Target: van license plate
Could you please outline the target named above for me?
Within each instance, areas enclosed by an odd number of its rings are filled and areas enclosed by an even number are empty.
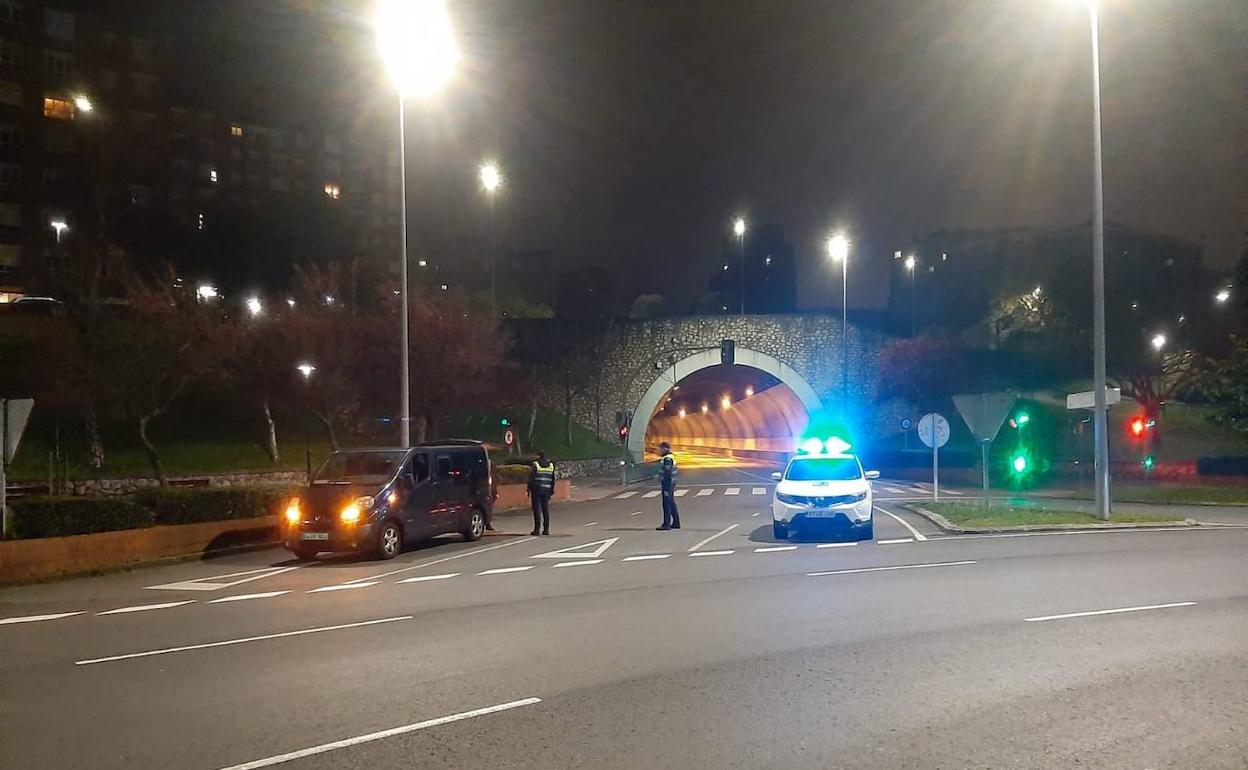
[[[302,532],[300,538],[301,540],[310,541],[308,540],[319,541],[327,541],[329,538],[329,532]]]

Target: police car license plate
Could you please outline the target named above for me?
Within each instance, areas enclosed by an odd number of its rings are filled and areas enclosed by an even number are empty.
[[[835,512],[828,510],[820,510],[811,510],[806,513],[807,517],[816,518],[827,518],[836,516]]]
[[[327,541],[329,538],[329,532],[302,532],[300,538],[302,540],[323,541]]]

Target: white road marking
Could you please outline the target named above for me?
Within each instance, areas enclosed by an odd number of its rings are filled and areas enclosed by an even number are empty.
[[[476,573],[477,575],[482,576],[505,574],[520,572],[534,569],[535,565],[529,565],[525,566],[490,569]]]
[[[414,619],[412,615],[401,616],[330,626],[320,627],[249,637],[192,645],[181,646],[99,658],[75,661],[75,665],[87,665],[188,651],[213,648],[273,639],[298,636],[322,632],[375,625]]]
[[[670,554],[650,554],[646,555],[639,555],[625,557],[621,560],[625,562],[634,561],[640,561],[666,559],[672,555]]]
[[[757,496],[766,495],[766,488],[762,487],[753,487],[752,490],[752,494]]]
[[[640,511],[636,511],[631,513],[630,512],[630,516],[637,516],[642,514],[644,512]]]
[[[223,597],[209,601],[208,603],[222,603],[267,598],[271,598],[289,593],[290,591],[283,590],[277,591],[238,595]]]
[[[922,534],[914,527],[899,516],[878,506],[872,506],[877,511],[886,514],[901,524],[913,535],[915,540],[922,541],[928,540],[926,536]]]
[[[653,490],[647,492],[642,495],[643,498],[652,498],[656,497],[660,494],[660,490]]]
[[[723,535],[739,526],[738,524],[732,524],[722,530],[703,539],[688,549],[689,552],[694,552],[714,539],[722,535]]]
[[[202,578],[144,587],[149,590],[176,590],[213,591],[268,577],[301,568],[308,565],[298,565],[288,567],[264,568]],[[225,579],[239,576],[249,576],[242,579],[226,582],[218,582]]]
[[[885,539],[876,541],[877,544],[892,544],[909,543],[914,542],[914,538],[897,538],[893,539]]]
[[[809,576],[821,576],[900,570],[953,566],[970,565],[976,564],[976,561],[956,561],[950,562],[904,565],[840,570],[805,573]]]
[[[378,581],[370,581],[368,582],[355,582],[321,587],[307,591],[307,593],[328,592],[370,587],[378,584]]]
[[[964,496],[966,493],[959,491],[950,489],[946,489],[944,493],[953,496]]]
[[[675,497],[681,497],[687,494],[689,490],[687,489],[677,489],[674,494]]]
[[[424,576],[417,576],[397,581],[398,584],[425,582],[443,580],[453,578],[458,576],[462,573],[448,573]]]
[[[818,549],[832,548],[849,547],[854,547],[859,545],[859,542],[847,542],[843,543],[827,543],[819,544],[815,547]]]
[[[583,527],[588,527],[596,525],[599,522],[593,521],[595,522],[590,522],[583,525]]]
[[[785,546],[781,546],[759,547],[754,549],[754,553],[766,553],[773,552],[792,551],[797,549],[797,545],[789,545]]]
[[[1189,601],[1154,605],[1149,605],[1112,609],[1069,613],[1056,615],[1025,618],[1024,622],[1037,622],[1073,618],[1116,614],[1149,610],[1194,606],[1198,603]]]
[[[760,516],[760,512],[756,512],[752,514],[752,517],[756,517]]]
[[[107,615],[122,614],[153,610],[167,609],[194,603],[195,600],[161,603],[145,605],[139,605],[124,607],[96,613],[97,616]]]
[[[558,568],[571,567],[583,565],[591,565],[603,563],[604,559],[593,559],[591,560],[581,561],[563,562],[553,565],[553,568]]]
[[[739,495],[740,491],[740,487],[730,487],[725,490],[724,494],[727,496],[735,496]]]
[[[615,496],[615,499],[627,499],[632,497],[638,494],[638,491],[635,490],[622,493]]]
[[[708,488],[703,488],[698,491],[695,496],[697,497],[708,496],[712,495],[714,493],[714,489]]]
[[[362,581],[374,580],[441,563],[523,543],[538,539],[536,537],[530,536],[508,542],[481,548],[474,549],[421,563],[380,574],[356,579],[351,581],[345,581],[348,583]]]
[[[710,556],[724,556],[733,554],[736,550],[729,550],[707,551],[694,552],[689,555],[695,557]]]
[[[437,718],[345,739],[228,767],[220,770],[254,770],[361,744],[459,721],[540,703],[541,699],[533,697]]]
[[[50,614],[27,616],[23,616],[0,619],[0,625],[47,621],[84,614],[84,612],[79,611],[77,612],[71,612]]]
[[[613,545],[618,541],[617,537],[570,546],[565,548],[531,556],[530,558],[539,559],[554,559],[565,560],[571,558],[587,559],[600,557]]]

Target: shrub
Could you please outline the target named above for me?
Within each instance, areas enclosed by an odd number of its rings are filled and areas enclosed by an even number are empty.
[[[153,512],[129,499],[114,497],[39,497],[15,500],[12,504],[13,516],[10,522],[9,536],[16,538],[42,538],[151,527],[156,523]]]
[[[493,474],[494,481],[497,485],[512,484],[522,484],[527,483],[530,467],[526,465],[514,464],[494,465]]]
[[[182,524],[241,519],[280,513],[284,504],[294,493],[290,488],[257,486],[247,487],[147,488],[138,491],[132,496],[136,503],[151,510],[158,524]]]

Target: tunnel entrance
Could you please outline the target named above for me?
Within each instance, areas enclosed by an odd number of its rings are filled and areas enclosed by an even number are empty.
[[[772,356],[737,347],[735,364],[721,364],[718,349],[703,351],[678,362],[658,375],[634,410],[628,444],[629,453],[635,460],[654,458],[660,441],[667,441],[681,454],[684,464],[701,459],[713,465],[771,465],[793,450],[795,438],[801,436],[812,416],[822,408],[819,398],[801,375]]]

